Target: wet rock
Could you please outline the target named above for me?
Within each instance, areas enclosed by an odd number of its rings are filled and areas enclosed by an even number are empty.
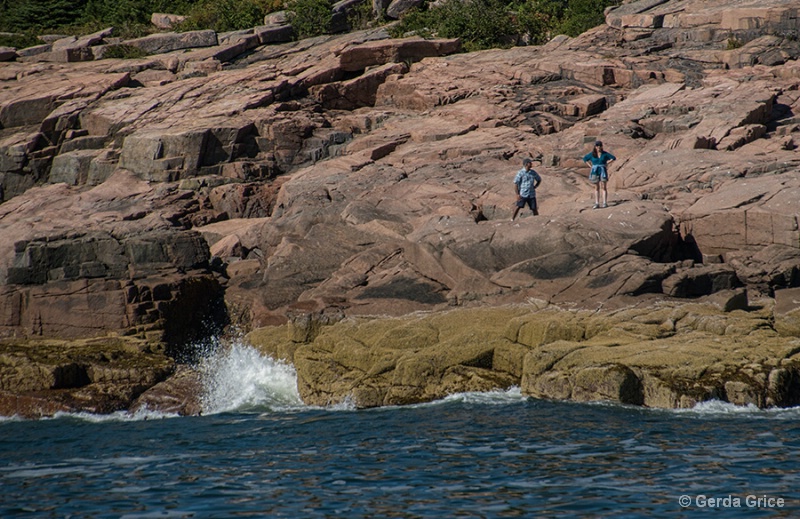
[[[0,341],[0,415],[7,416],[17,415],[28,418],[53,415],[57,411],[104,413],[128,409],[135,398],[148,388],[167,378],[173,369],[173,362],[162,353],[151,349],[156,345],[132,338],[102,338],[90,340],[68,341],[15,339]]]
[[[361,407],[429,401],[449,393],[520,386],[523,393],[539,398],[619,402],[628,404],[672,408],[689,407],[709,399],[725,400],[740,405],[790,405],[798,373],[793,347],[770,327],[771,306],[729,313],[710,304],[662,303],[599,313],[519,306],[477,310],[459,310],[415,318],[347,320],[324,325],[312,334],[288,334],[280,328],[265,328],[247,336],[263,352],[295,363],[301,395],[306,401],[322,405],[348,400]],[[729,338],[720,343],[720,334]]]
[[[201,400],[203,392],[201,377],[197,370],[187,365],[181,365],[176,368],[175,372],[165,380],[154,385],[137,397],[128,410],[130,413],[145,412],[155,412],[169,414],[177,414],[183,416],[197,416],[202,414],[203,409]]]

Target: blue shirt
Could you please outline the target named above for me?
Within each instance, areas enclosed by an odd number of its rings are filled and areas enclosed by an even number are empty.
[[[535,188],[537,184],[541,182],[541,177],[534,169],[527,170],[524,168],[517,172],[513,183],[517,185],[520,196],[527,198],[535,198]]]
[[[616,160],[616,157],[607,151],[603,151],[598,158],[594,156],[593,152],[586,154],[583,158],[583,162],[590,162],[594,166],[605,166],[608,162],[612,160]]]

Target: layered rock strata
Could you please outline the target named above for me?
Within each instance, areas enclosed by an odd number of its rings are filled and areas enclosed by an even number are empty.
[[[741,1],[690,2],[641,0],[607,12],[607,23],[576,38],[557,37],[544,46],[461,53],[458,40],[392,39],[381,29],[281,43],[273,32],[167,35],[134,43],[160,53],[133,60],[105,59],[77,62],[24,55],[0,66],[0,335],[9,339],[63,340],[121,336],[159,343],[175,358],[191,351],[194,341],[231,321],[246,329],[300,322],[328,323],[356,317],[522,304],[533,298],[564,308],[621,311],[646,300],[674,304],[745,287],[752,301],[775,300],[779,315],[791,315],[794,302],[783,294],[800,286],[800,216],[797,142],[800,81],[797,10],[791,2],[772,0],[756,7]],[[532,395],[581,399],[577,371],[566,365],[532,378],[491,369],[498,388],[517,381]],[[524,157],[533,157],[544,180],[538,192],[540,216],[509,221],[515,194],[511,182]],[[598,138],[618,157],[611,170],[609,208],[595,211],[583,156]],[[655,390],[645,365],[613,360],[632,372],[643,388],[680,406],[704,396],[730,397],[734,390],[683,390],[675,384]],[[55,50],[82,54],[111,37],[102,32],[80,40],[62,41]],[[766,343],[790,343],[797,323],[777,319]],[[597,379],[632,381],[627,371],[598,366]],[[313,401],[339,399],[343,391],[320,388],[303,392]],[[784,358],[773,351],[758,372],[768,379]],[[757,405],[789,404],[759,385]],[[365,399],[363,405],[404,401],[387,393]],[[573,381],[556,392],[557,380]]]

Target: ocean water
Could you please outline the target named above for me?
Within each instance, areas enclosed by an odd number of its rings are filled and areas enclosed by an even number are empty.
[[[0,517],[113,518],[254,517],[320,518],[689,517],[705,512],[717,517],[800,517],[800,409],[761,410],[711,402],[690,410],[654,410],[607,404],[581,404],[543,401],[522,397],[519,390],[455,395],[438,402],[415,406],[359,410],[346,405],[329,408],[304,407],[297,394],[293,367],[263,357],[246,345],[238,344],[204,362],[204,416],[181,417],[152,413],[99,416],[71,414],[36,421],[0,417]]]

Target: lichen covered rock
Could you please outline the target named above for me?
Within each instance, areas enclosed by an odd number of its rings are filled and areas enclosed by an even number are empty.
[[[724,311],[712,303],[682,305],[666,303],[598,313],[551,308],[540,310],[527,306],[511,306],[488,309],[461,310],[396,319],[350,319],[324,327],[314,339],[294,344],[283,328],[262,328],[248,338],[266,354],[289,357],[297,369],[301,397],[310,404],[327,405],[348,401],[360,407],[407,404],[434,400],[456,392],[483,391],[520,386],[523,394],[539,398],[582,401],[606,401],[665,408],[690,407],[704,400],[719,399],[741,405],[788,406],[797,404],[800,361],[795,355],[800,338],[781,336],[772,326],[772,301],[766,300],[747,310]]]

